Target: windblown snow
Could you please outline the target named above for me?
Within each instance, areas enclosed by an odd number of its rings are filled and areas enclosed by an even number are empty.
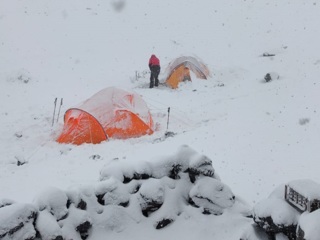
[[[10,240],[31,239],[86,239],[90,240],[111,239],[244,239],[249,240],[274,238],[279,239],[319,239],[317,226],[319,210],[302,212],[284,198],[285,185],[292,186],[304,197],[314,200],[319,198],[319,154],[320,111],[319,99],[320,53],[319,3],[315,1],[235,0],[216,2],[208,0],[201,1],[93,0],[87,1],[1,0],[0,5],[0,218],[0,239]],[[125,140],[110,139],[99,144],[60,144],[55,141],[62,131],[65,112],[109,86],[124,89],[140,96],[145,101],[153,119],[154,134]],[[211,73],[207,80],[199,79],[191,72],[192,81],[181,82],[176,90],[165,85],[168,67],[174,60],[188,56],[203,62]],[[160,86],[150,90],[148,60],[152,53],[158,56],[161,64]],[[312,206],[318,207],[316,200]]]

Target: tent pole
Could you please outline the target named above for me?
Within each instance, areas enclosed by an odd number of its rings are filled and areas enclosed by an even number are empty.
[[[60,113],[61,107],[63,104],[63,98],[61,98],[60,102],[59,111],[58,109],[58,114],[56,122],[58,122]]]
[[[170,107],[168,107],[168,112],[167,125],[167,130],[168,132],[169,121],[170,111]]]
[[[52,122],[52,127],[54,124],[54,120],[56,108],[57,98],[55,98],[54,103],[54,108]]]

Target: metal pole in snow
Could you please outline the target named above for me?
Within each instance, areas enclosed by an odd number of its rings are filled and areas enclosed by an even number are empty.
[[[52,121],[52,125],[53,127],[55,114],[56,108],[57,98],[55,98],[54,103],[54,108]]]
[[[170,111],[170,107],[168,107],[168,112],[167,125],[167,130],[168,132],[169,121]]]
[[[63,104],[63,98],[61,98],[59,109],[57,119],[58,120],[56,121],[57,123],[59,118],[61,107]]]

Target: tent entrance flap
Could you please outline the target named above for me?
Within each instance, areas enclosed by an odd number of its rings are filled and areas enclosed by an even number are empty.
[[[149,127],[144,121],[143,121],[135,114],[134,113],[127,110],[116,110],[115,113],[114,118],[105,128],[105,130],[109,138],[125,139],[133,137],[138,137],[143,135],[152,134],[153,132],[150,125]]]
[[[70,143],[74,144],[79,145],[83,143],[91,143],[96,144],[101,142],[107,140],[107,137],[101,125],[93,116],[86,112],[82,110],[78,109],[69,109],[65,114],[65,121],[62,133],[57,140],[57,142],[62,143]]]
[[[167,84],[174,89],[177,88],[180,82],[188,80],[189,81],[191,81],[190,72],[189,68],[184,66],[182,63],[181,65],[174,69],[171,74],[166,81]]]

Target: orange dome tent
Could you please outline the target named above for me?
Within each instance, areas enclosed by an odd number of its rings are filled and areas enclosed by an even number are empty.
[[[186,80],[191,80],[190,73],[189,69],[190,70],[195,73],[196,77],[202,79],[207,79],[207,77],[211,75],[206,65],[201,62],[195,58],[193,57],[187,56],[183,56],[176,59],[170,63],[167,69],[167,75],[166,84],[172,88],[174,89],[178,87],[179,83]]]
[[[110,138],[116,138],[123,139],[140,136],[153,133],[152,127],[153,123],[150,112],[145,102],[138,94],[128,92],[114,87],[110,87],[100,91],[76,107],[67,110],[64,117],[64,126],[61,135],[58,137],[57,142],[62,143],[70,143],[78,145],[85,143],[99,143]]]

